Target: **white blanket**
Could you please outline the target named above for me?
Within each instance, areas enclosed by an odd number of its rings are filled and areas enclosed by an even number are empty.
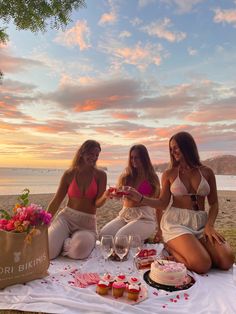
[[[167,292],[163,290],[159,290],[147,285],[148,293],[148,298],[138,304],[132,305],[111,300],[96,294],[94,285],[91,285],[86,288],[79,288],[74,286],[73,276],[77,271],[84,272],[100,272],[104,271],[104,265],[98,247],[92,253],[91,257],[83,262],[61,257],[52,261],[49,270],[49,276],[43,279],[35,280],[23,285],[16,285],[8,287],[0,291],[0,309],[6,309],[52,313],[76,314],[81,313],[97,314],[112,313],[122,314],[126,313],[135,314],[143,313],[188,314],[236,314],[236,282],[233,281],[232,269],[228,271],[211,270],[208,274],[203,276],[192,273],[196,281],[194,285],[189,289],[176,292]],[[122,263],[118,262],[109,262],[107,267],[115,273],[119,271],[128,272],[131,266],[131,259]],[[161,247],[156,244],[151,247],[160,251]],[[139,273],[141,278],[143,273]]]

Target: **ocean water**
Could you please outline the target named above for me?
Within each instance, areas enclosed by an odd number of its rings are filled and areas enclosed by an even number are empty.
[[[54,169],[32,168],[0,168],[0,195],[10,195],[21,194],[24,188],[28,188],[31,194],[55,193],[59,184],[62,175],[64,171],[63,169]],[[217,188],[219,190],[225,190],[236,191],[236,176],[218,175],[216,176]],[[108,169],[107,174],[107,183],[111,186],[115,184],[119,175],[120,175],[120,171]],[[161,178],[161,173],[158,173],[159,178]]]

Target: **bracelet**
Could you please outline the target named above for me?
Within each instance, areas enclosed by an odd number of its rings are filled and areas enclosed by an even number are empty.
[[[139,202],[140,205],[142,201],[143,201],[144,197],[144,196],[142,193],[141,198]]]

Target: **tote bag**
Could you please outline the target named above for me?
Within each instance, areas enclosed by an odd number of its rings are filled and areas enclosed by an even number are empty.
[[[49,266],[48,236],[48,230],[47,226],[41,226],[36,228],[40,231],[33,235],[31,243],[27,243],[26,239],[27,233],[22,233],[9,232],[0,230],[0,289],[15,284],[24,283],[36,279],[42,278],[48,275],[47,270]]]

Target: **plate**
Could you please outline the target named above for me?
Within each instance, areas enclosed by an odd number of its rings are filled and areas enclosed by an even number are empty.
[[[125,291],[123,296],[118,298],[113,297],[112,294],[112,289],[109,290],[107,295],[101,295],[97,294],[97,295],[106,299],[108,299],[119,302],[128,304],[133,305],[137,304],[143,301],[148,298],[148,292],[147,288],[145,284],[141,284],[141,291],[140,291],[138,299],[136,301],[130,300],[127,297],[127,291]],[[96,291],[96,284],[95,286],[95,293]]]
[[[149,276],[150,270],[149,270],[145,272],[143,276],[144,279],[147,284],[155,288],[171,292],[173,291],[177,291],[189,289],[195,282],[194,278],[189,275],[188,276],[189,281],[188,283],[181,286],[172,286],[160,284],[153,281]]]

